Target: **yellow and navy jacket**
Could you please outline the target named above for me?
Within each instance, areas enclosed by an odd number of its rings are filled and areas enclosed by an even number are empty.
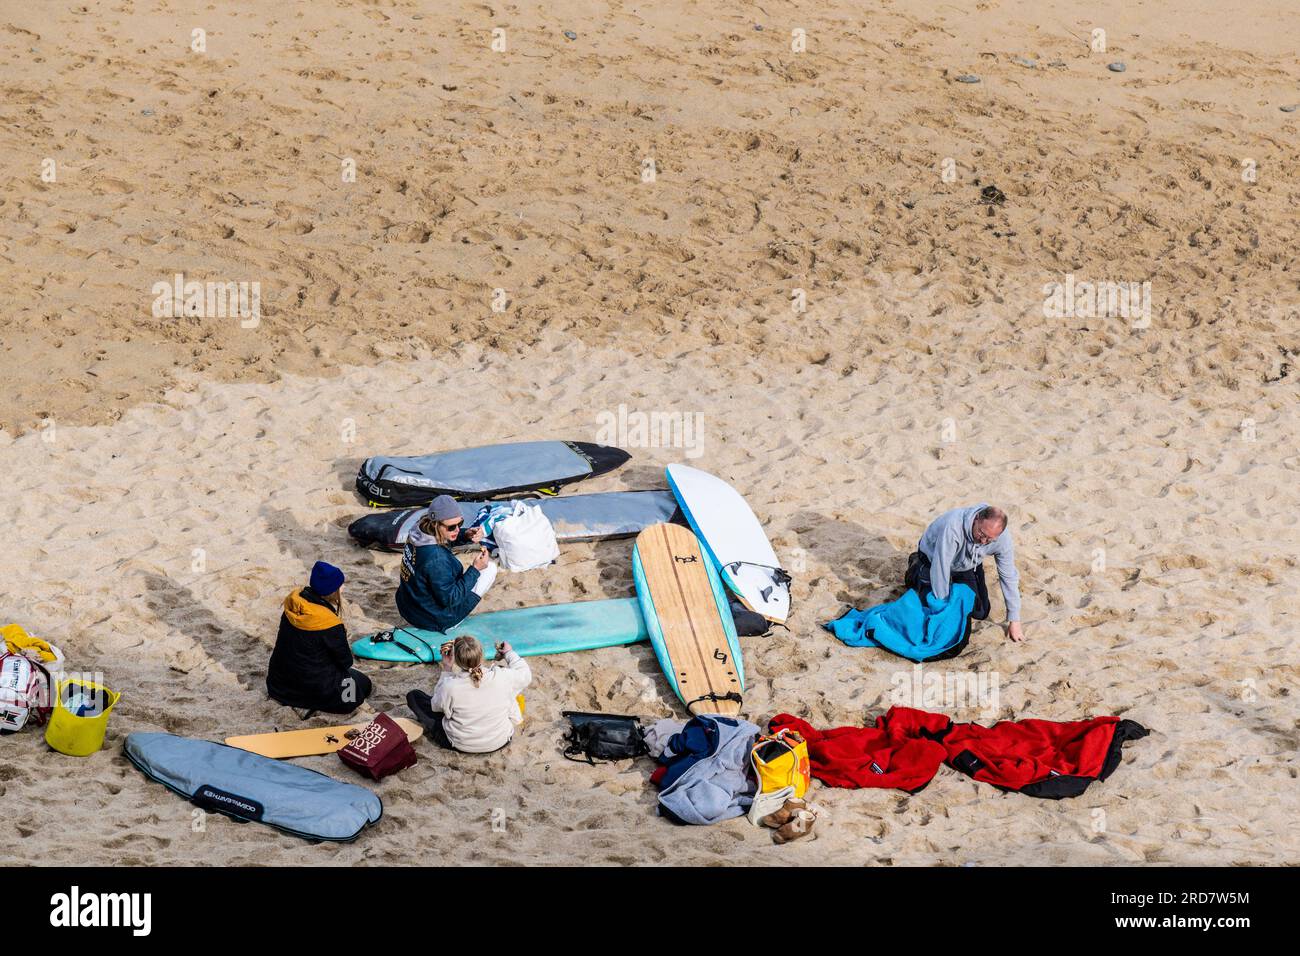
[[[269,663],[266,682],[269,695],[280,703],[293,707],[318,708],[323,702],[337,700],[340,684],[347,677],[353,661],[345,627],[337,612],[309,586],[293,592],[285,599],[276,644]]]

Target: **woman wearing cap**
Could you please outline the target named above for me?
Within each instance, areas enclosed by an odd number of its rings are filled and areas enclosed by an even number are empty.
[[[280,703],[298,709],[304,720],[316,712],[347,714],[357,709],[371,693],[372,683],[366,675],[352,667],[353,658],[341,616],[341,589],[345,579],[343,571],[319,560],[312,569],[309,586],[294,591],[285,600],[276,643],[269,663],[266,681],[269,696]]]
[[[445,631],[459,623],[474,609],[495,579],[496,565],[489,560],[486,547],[481,547],[471,566],[465,569],[451,550],[453,544],[480,542],[483,535],[481,527],[465,531],[462,510],[450,496],[441,495],[435,498],[406,542],[400,572],[401,582],[396,593],[396,606],[403,619],[413,626],[425,630]]]

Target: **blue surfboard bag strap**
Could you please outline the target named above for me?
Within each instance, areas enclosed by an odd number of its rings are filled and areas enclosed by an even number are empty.
[[[324,774],[222,744],[163,733],[139,732],[128,735],[124,745],[125,757],[145,775],[202,808],[239,820],[260,822],[302,839],[350,843],[368,826],[381,820],[384,805],[378,796],[364,787],[338,781]]]
[[[847,645],[862,647],[878,647],[912,661],[925,662],[944,657],[968,638],[969,618],[975,602],[975,591],[964,583],[953,584],[947,600],[940,600],[928,592],[924,605],[916,591],[909,589],[899,599],[864,610],[849,610],[839,618],[822,626]]]

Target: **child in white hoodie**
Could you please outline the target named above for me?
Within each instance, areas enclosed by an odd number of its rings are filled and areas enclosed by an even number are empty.
[[[504,747],[512,738],[515,727],[523,721],[522,692],[531,682],[531,671],[527,663],[506,643],[499,644],[496,664],[484,669],[483,648],[475,637],[463,635],[441,647],[441,675],[427,704],[431,719],[425,723],[435,744],[467,753],[488,753]]]

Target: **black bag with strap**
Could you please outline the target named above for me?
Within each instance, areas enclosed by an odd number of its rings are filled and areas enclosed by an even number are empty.
[[[638,718],[630,716],[565,711],[562,715],[570,721],[570,730],[564,737],[563,755],[568,759],[593,765],[598,761],[610,761],[628,759],[648,754],[643,731]]]
[[[729,605],[736,631],[738,636],[766,636],[771,631],[771,623],[760,614],[748,609],[734,596],[728,595]]]

